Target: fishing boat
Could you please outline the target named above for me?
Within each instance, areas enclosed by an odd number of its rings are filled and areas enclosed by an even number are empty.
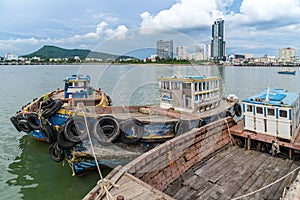
[[[272,89],[268,88],[254,95],[247,98],[243,99],[244,123],[244,129],[267,135],[274,136],[277,138],[284,139],[291,141],[295,138],[296,133],[299,126],[300,118],[299,109],[300,111],[300,98],[298,93],[287,92],[286,90],[282,89]]]
[[[90,78],[86,76],[73,75],[65,80],[65,86],[63,90],[58,90],[43,95],[24,107],[12,117],[11,121],[18,131],[24,131],[34,138],[49,143],[49,154],[54,161],[60,162],[66,159],[70,165],[74,175],[79,175],[90,170],[94,170],[98,164],[110,167],[127,163],[143,153],[162,143],[186,132],[217,120],[220,118],[240,116],[242,111],[236,95],[231,95],[226,98],[220,98],[220,79],[216,77],[203,76],[165,77],[159,78],[160,105],[128,106],[113,106],[110,97],[100,90],[94,90],[89,86]]]
[[[295,75],[296,74],[296,70],[293,70],[289,68],[286,69],[282,68],[284,69],[280,69],[278,72],[278,74],[288,74]]]

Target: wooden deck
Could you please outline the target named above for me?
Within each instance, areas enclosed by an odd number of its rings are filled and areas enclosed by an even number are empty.
[[[164,192],[176,199],[230,199],[241,196],[259,189],[269,184],[282,177],[299,166],[299,164],[291,160],[275,157],[255,151],[250,151],[234,146],[232,146],[208,160],[199,162],[182,175],[182,176],[170,185]],[[281,197],[285,187],[290,185],[289,184],[296,178],[297,172],[270,187],[262,191],[248,197],[245,199],[278,199]]]

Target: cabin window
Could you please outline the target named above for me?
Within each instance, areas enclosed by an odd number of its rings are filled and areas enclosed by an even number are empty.
[[[275,116],[275,109],[269,108],[267,110],[267,115],[270,116]]]
[[[287,111],[285,110],[279,110],[279,116],[283,118],[287,118]]]
[[[248,112],[252,112],[253,110],[253,106],[251,105],[247,105],[247,107],[246,111]]]
[[[172,82],[171,85],[172,83],[172,89],[175,90],[179,90],[180,88],[180,83],[176,82]]]
[[[198,95],[195,96],[195,101],[198,101]]]
[[[202,91],[202,82],[200,82],[198,86],[199,87],[199,91]]]
[[[203,89],[204,91],[206,87],[206,83],[204,81],[202,85],[203,85]]]
[[[256,113],[259,114],[263,114],[263,108],[261,107],[256,107]]]
[[[198,83],[194,83],[195,92],[196,91],[198,90]]]
[[[208,81],[207,83],[207,90],[209,90],[209,85],[210,85]]]

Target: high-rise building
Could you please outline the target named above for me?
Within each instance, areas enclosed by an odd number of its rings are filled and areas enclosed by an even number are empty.
[[[279,53],[278,60],[280,62],[294,62],[295,60],[296,54],[296,50],[294,48],[286,47],[288,48],[283,48],[279,49]]]
[[[173,59],[173,40],[163,41],[165,40],[161,40],[157,41],[157,54],[160,59],[164,59],[166,60]]]
[[[183,46],[177,46],[176,49],[176,59],[180,60],[184,60],[187,59],[187,47]]]
[[[211,55],[212,59],[217,60],[221,60],[225,61],[226,60],[225,51],[225,29],[224,20],[220,19],[217,19],[212,26],[212,32],[211,51]]]

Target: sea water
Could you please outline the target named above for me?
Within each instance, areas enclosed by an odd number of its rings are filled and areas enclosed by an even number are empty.
[[[91,83],[94,87],[99,88],[112,98],[114,105],[134,105],[155,104],[159,103],[158,78],[164,76],[205,75],[219,76],[222,80],[222,97],[231,94],[235,94],[242,99],[268,87],[269,82],[271,88],[284,88],[291,92],[299,93],[300,89],[299,68],[295,75],[282,75],[277,73],[278,67],[241,67],[219,66],[188,66],[156,65],[104,65],[32,65],[0,65],[0,199],[80,199],[93,188],[99,179],[99,174],[94,172],[82,177],[73,177],[67,162],[55,163],[48,154],[48,144],[34,140],[22,132],[18,132],[8,119],[34,98],[38,97],[57,88],[63,88],[63,79],[73,74],[89,74],[91,78]],[[102,173],[106,175],[110,170],[102,169]]]

